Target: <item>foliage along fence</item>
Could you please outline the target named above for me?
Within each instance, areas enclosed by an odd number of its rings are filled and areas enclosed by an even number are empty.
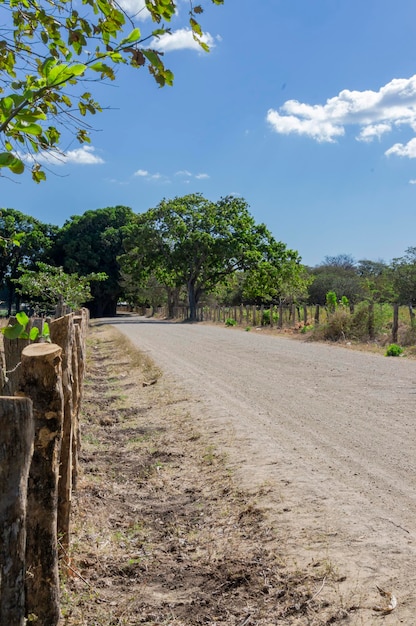
[[[43,626],[57,626],[60,620],[58,554],[67,555],[70,538],[70,515],[72,490],[76,488],[78,471],[79,429],[79,415],[83,381],[87,331],[89,315],[85,308],[77,314],[69,314],[51,321],[49,325],[51,343],[31,343],[24,339],[4,339],[4,364],[6,375],[2,389],[9,395],[0,398],[0,625],[20,626],[34,620]],[[42,324],[42,320],[31,320],[32,324]]]
[[[326,338],[331,339],[351,338],[373,340],[382,335],[385,339],[394,342],[403,339],[404,343],[411,344],[416,341],[416,327],[415,316],[412,307],[400,306],[398,304],[363,302],[349,308],[341,305],[332,311],[327,307],[316,305],[308,305],[282,304],[274,306],[264,305],[243,305],[230,307],[220,306],[198,306],[196,321],[208,321],[214,323],[243,326],[247,328],[261,326],[265,326],[279,330],[290,329],[302,332],[313,330],[318,333],[327,327],[328,331]],[[158,307],[154,309],[140,308],[134,310],[142,315],[168,317],[167,307]],[[189,320],[189,307],[181,306],[174,309],[174,318],[180,320]],[[398,329],[402,329],[401,336]]]

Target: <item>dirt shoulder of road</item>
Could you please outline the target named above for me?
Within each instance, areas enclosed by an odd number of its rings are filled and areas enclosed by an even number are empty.
[[[326,560],[311,562],[308,567],[297,568],[287,557],[284,538],[259,502],[267,495],[267,484],[256,493],[243,492],[225,458],[196,428],[192,415],[192,403],[183,391],[167,381],[148,358],[139,352],[114,327],[104,326],[92,327],[89,338],[89,353],[82,419],[81,479],[73,501],[71,552],[62,561],[62,623],[66,626],[130,626],[139,624],[189,626],[206,624],[236,626],[283,624],[292,625],[357,624],[361,607],[348,604],[339,592],[339,586],[345,577]]]

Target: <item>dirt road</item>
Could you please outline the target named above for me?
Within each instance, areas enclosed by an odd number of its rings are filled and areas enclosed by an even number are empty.
[[[415,624],[416,602],[414,595],[416,572],[416,437],[415,429],[416,362],[401,358],[393,359],[333,346],[292,340],[264,334],[204,325],[177,324],[134,318],[120,318],[110,321],[142,350],[147,351],[164,373],[183,388],[198,426],[210,435],[214,443],[227,452],[229,462],[246,488],[261,489],[263,500],[285,541],[290,555],[299,565],[326,560],[329,568],[336,568],[348,578],[340,592],[359,603],[372,602],[376,585],[392,590],[398,599],[398,609],[383,618],[387,624]],[[380,624],[380,618],[372,615],[356,624]]]

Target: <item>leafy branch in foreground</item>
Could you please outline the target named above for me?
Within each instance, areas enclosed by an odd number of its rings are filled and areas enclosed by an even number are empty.
[[[66,128],[82,143],[89,142],[88,125],[82,120],[88,113],[93,115],[101,110],[101,106],[94,98],[91,92],[76,89],[77,85],[87,80],[114,80],[117,66],[127,64],[134,68],[147,67],[159,86],[173,85],[173,74],[163,63],[163,53],[145,44],[171,32],[163,22],[170,22],[177,9],[177,0],[144,0],[142,11],[147,10],[158,27],[145,35],[134,25],[132,20],[115,0],[83,0],[82,5],[66,0],[0,0],[3,16],[0,32],[0,139],[3,149],[0,153],[0,168],[7,168],[14,174],[22,174],[25,169],[22,152],[31,155],[33,180],[38,183],[46,178],[39,159],[43,152],[59,151],[62,127]],[[197,16],[204,12],[201,5],[194,6],[190,0],[189,25],[194,38],[204,50],[208,51]],[[225,0],[211,0],[212,4],[221,5]],[[73,97],[77,98],[77,106],[73,106]]]
[[[102,281],[107,279],[106,273],[96,273],[81,277],[76,274],[66,274],[61,267],[55,267],[42,263],[38,263],[39,271],[26,270],[19,278],[14,281],[17,286],[16,291],[23,296],[31,306],[48,310],[55,308],[58,302],[68,306],[72,309],[76,309],[92,298],[90,285],[92,281]]]
[[[30,341],[34,341],[39,337],[40,331],[38,327],[32,327],[28,332],[26,329],[30,320],[25,312],[21,311],[16,314],[16,322],[12,325],[2,328],[2,332],[5,337],[9,339],[29,339]],[[45,340],[49,340],[49,325],[44,321],[41,337]]]

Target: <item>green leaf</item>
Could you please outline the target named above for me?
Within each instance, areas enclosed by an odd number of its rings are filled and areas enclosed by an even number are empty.
[[[32,170],[32,180],[37,183],[39,183],[42,181],[46,181],[46,176],[45,172],[41,170],[37,167],[35,166]]]
[[[2,329],[2,332],[6,338],[11,339],[16,339],[20,337],[22,332],[24,331],[24,327],[21,324],[17,323],[12,326],[9,326]]]
[[[23,310],[22,312],[18,312],[16,315],[16,319],[18,323],[22,325],[25,328],[29,321],[29,319],[27,315]]]
[[[23,173],[25,167],[23,162],[12,154],[7,152],[3,153],[0,153],[0,167],[8,167],[13,173],[18,174]]]
[[[39,329],[36,327],[32,327],[29,334],[29,338],[31,341],[35,341],[37,338],[39,334]]]
[[[120,42],[120,45],[123,45],[133,43],[139,40],[141,36],[141,31],[137,28],[135,28],[129,35]]]

